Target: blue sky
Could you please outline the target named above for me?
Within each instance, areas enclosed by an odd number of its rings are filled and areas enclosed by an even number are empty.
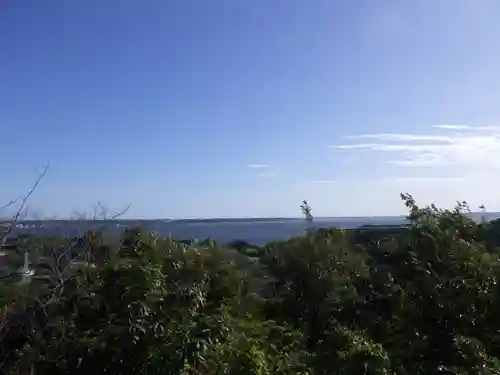
[[[116,210],[131,204],[127,217],[203,217],[298,216],[301,199],[309,199],[317,216],[387,215],[405,212],[398,196],[401,191],[411,192],[422,204],[433,202],[447,207],[459,198],[500,211],[500,196],[497,191],[500,167],[500,23],[500,2],[493,0],[354,1],[350,0],[195,0],[47,0],[1,1],[0,6],[0,182],[0,197],[4,202],[28,190],[39,169],[50,162],[49,172],[28,204],[31,211],[43,216],[71,217],[75,212],[89,211],[99,201]]]

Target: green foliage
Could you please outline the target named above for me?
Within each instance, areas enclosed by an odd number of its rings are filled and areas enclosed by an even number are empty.
[[[0,282],[0,373],[5,374],[263,374],[352,374],[357,375],[470,374],[491,375],[500,373],[500,261],[498,257],[498,223],[476,223],[467,216],[470,208],[462,201],[454,210],[442,210],[434,206],[419,208],[410,195],[402,195],[409,212],[409,226],[396,231],[372,229],[356,233],[338,229],[309,230],[302,236],[257,248],[240,241],[232,244],[234,248],[219,245],[214,241],[180,242],[136,229],[126,230],[120,243],[106,244],[99,233],[89,233],[78,239],[24,239],[2,259],[8,265]],[[35,270],[35,275],[23,279],[14,271],[21,267],[25,250]],[[304,201],[302,207],[309,224],[312,219],[310,206]]]
[[[313,220],[312,209],[310,205],[308,204],[307,200],[303,200],[302,204],[301,205],[301,210],[304,217],[306,221],[308,227],[308,231],[309,230],[313,229],[311,228]]]

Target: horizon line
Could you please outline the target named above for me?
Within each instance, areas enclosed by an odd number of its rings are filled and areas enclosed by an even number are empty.
[[[62,218],[34,219],[29,219],[17,220],[18,223],[40,221],[165,221],[169,222],[178,221],[228,221],[232,220],[236,221],[247,220],[305,220],[305,218],[298,216],[249,216],[247,217],[217,217],[195,218],[127,218],[104,219],[94,218],[84,219]],[[364,215],[344,216],[346,215],[338,216],[314,216],[314,219],[355,219],[378,218],[406,218],[409,214],[390,214],[388,215]],[[500,215],[500,211],[473,211],[468,214],[496,214]],[[8,224],[11,220],[9,219],[0,219],[0,223]]]

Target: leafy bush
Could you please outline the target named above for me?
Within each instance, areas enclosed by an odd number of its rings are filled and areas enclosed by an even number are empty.
[[[469,220],[467,204],[459,203],[454,210],[442,210],[432,206],[420,209],[410,195],[402,195],[409,212],[408,228],[377,235],[375,240],[340,229],[313,230],[311,208],[304,202],[309,230],[302,236],[256,248],[241,242],[233,249],[211,241],[184,243],[135,229],[126,231],[120,243],[106,244],[97,232],[70,241],[61,239],[25,239],[8,257],[14,271],[21,267],[25,250],[30,256],[36,274],[22,277],[9,270],[1,281],[0,372],[6,374],[365,374],[373,375],[405,374],[500,374],[500,287],[498,283],[500,272],[495,226]]]

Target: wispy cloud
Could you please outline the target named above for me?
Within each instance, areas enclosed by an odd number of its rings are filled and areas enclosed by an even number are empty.
[[[426,134],[416,134],[408,133],[404,134],[396,133],[365,134],[345,137],[350,140],[359,139],[376,141],[369,143],[352,143],[328,146],[333,149],[351,152],[372,152],[385,153],[389,155],[387,163],[401,167],[441,167],[453,165],[461,167],[488,168],[500,169],[500,128],[492,126],[482,126],[476,127],[464,125],[434,125],[432,129],[440,129],[442,133],[436,134],[430,132]]]
[[[278,174],[275,168],[272,166],[268,164],[250,164],[246,166],[250,169],[255,170],[257,176],[263,178],[272,178],[277,176]]]
[[[266,178],[270,178],[275,177],[277,176],[277,172],[273,170],[266,170],[258,174],[259,177]]]
[[[443,142],[449,142],[453,141],[453,137],[441,135],[423,135],[409,134],[387,133],[382,133],[378,134],[366,134],[350,136],[345,137],[348,139],[373,139],[387,141],[411,141],[409,142],[418,141]],[[340,147],[338,146],[331,146],[334,147]]]
[[[396,176],[394,177],[386,177],[381,179],[381,182],[394,183],[412,183],[410,184],[419,183],[427,184],[430,183],[439,183],[439,184],[443,183],[462,182],[466,179],[462,177],[400,177]]]
[[[251,164],[247,165],[248,168],[255,169],[266,169],[270,168],[270,166],[266,164]]]
[[[317,180],[312,182],[315,184],[322,185],[330,185],[335,183],[335,180]]]
[[[475,131],[484,130],[488,131],[489,130],[500,130],[500,128],[496,126],[475,126],[465,125],[433,125],[432,127],[434,128],[450,130],[470,130]]]

